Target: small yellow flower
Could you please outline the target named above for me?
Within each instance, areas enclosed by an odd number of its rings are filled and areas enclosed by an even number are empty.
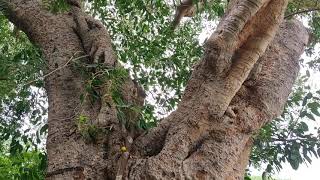
[[[122,152],[127,152],[127,148],[124,146],[122,146],[121,149]]]

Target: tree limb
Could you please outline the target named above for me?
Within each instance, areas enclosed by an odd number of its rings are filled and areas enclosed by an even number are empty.
[[[175,29],[180,23],[182,18],[185,17],[193,17],[196,13],[196,11],[202,10],[205,4],[208,4],[213,2],[215,1],[209,0],[198,0],[198,1],[195,8],[194,0],[183,0],[179,6],[177,6],[176,11],[173,22],[172,21],[173,29]]]
[[[185,17],[188,12],[189,11],[190,11],[194,8],[193,4],[193,0],[185,0],[181,2],[181,4],[177,7],[173,22],[172,23],[173,29],[175,29],[179,24],[182,18]]]
[[[20,29],[27,33],[28,36],[35,33],[35,32],[40,29],[37,27],[41,26],[48,21],[48,19],[52,17],[54,15],[49,14],[49,13],[42,9],[41,4],[36,0],[0,0],[0,3],[5,16]]]
[[[208,99],[210,97],[199,89],[193,90],[198,92],[192,95],[198,100],[190,101],[190,97],[183,98],[179,105],[178,109],[170,116],[172,124],[165,136],[163,147],[156,146],[158,149],[157,153],[138,159],[131,159],[133,165],[131,165],[130,177],[137,179],[226,179],[237,179],[234,177],[241,177],[250,151],[251,144],[249,140],[254,132],[260,128],[265,123],[278,115],[283,107],[290,92],[299,68],[298,61],[307,41],[307,32],[303,27],[301,23],[291,22],[283,25],[277,37],[263,56],[261,60],[263,64],[261,74],[258,78],[258,83],[253,88],[242,87],[233,98],[231,105],[237,107],[235,110],[235,117],[229,117],[226,115],[220,118],[210,118],[206,108],[209,102],[204,100],[202,97]],[[204,86],[211,80],[199,83]],[[202,94],[197,97],[197,93]],[[193,111],[189,112],[192,107]],[[239,167],[242,162],[243,166]],[[218,95],[213,97],[216,99]]]

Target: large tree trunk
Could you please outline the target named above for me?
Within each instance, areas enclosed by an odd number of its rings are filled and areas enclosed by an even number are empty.
[[[49,66],[48,71],[65,66],[45,79],[46,88],[49,102],[49,130],[47,142],[48,162],[47,179],[126,179],[242,179],[247,164],[251,146],[251,136],[263,125],[280,114],[290,92],[299,69],[298,60],[308,40],[307,30],[297,21],[282,22],[283,14],[287,4],[287,0],[236,0],[231,3],[226,14],[222,19],[216,30],[206,42],[204,56],[195,68],[186,88],[184,95],[176,110],[158,124],[159,126],[135,138],[132,144],[126,139],[129,135],[118,120],[114,104],[107,108],[100,102],[89,105],[85,103],[81,106],[80,96],[84,89],[84,77],[80,76],[70,60],[79,54],[88,54],[86,42],[90,37],[74,31],[79,22],[75,22],[74,13],[80,13],[73,10],[73,14],[53,15],[42,9],[37,0],[8,0],[6,10],[8,18],[25,32],[31,40],[40,46]],[[95,142],[88,142],[81,136],[76,123],[79,114],[84,114],[94,121],[95,125],[100,125],[105,129],[113,127],[108,133],[100,133]],[[97,33],[103,41],[96,44],[104,44],[109,61],[115,61],[111,48],[109,37],[103,28]],[[135,90],[132,85],[122,87],[127,96],[134,96]],[[121,152],[120,148],[125,145],[129,148],[128,152]],[[85,57],[82,61],[91,61]]]

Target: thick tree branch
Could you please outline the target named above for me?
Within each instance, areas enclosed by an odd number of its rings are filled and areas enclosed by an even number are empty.
[[[49,20],[49,19],[53,17],[52,14],[49,13],[41,8],[39,1],[35,0],[0,0],[0,4],[1,3],[3,7],[2,8],[4,13],[12,23],[14,23],[17,27],[25,32],[29,37],[42,32],[39,32],[41,26],[45,26],[45,25]]]
[[[203,179],[207,178],[226,179],[228,172],[232,172],[239,161],[239,157],[246,158],[241,155],[242,150],[246,149],[245,157],[249,154],[249,149],[245,146],[254,131],[258,129],[265,123],[279,114],[289,94],[298,70],[298,61],[307,40],[307,34],[300,24],[287,24],[281,31],[281,36],[285,38],[278,38],[270,45],[274,48],[264,54],[267,47],[274,37],[282,19],[287,4],[287,0],[267,0],[256,1],[244,0],[235,2],[207,43],[204,58],[196,67],[188,84],[182,100],[173,116],[170,117],[172,122],[165,136],[163,147],[153,146],[158,148],[157,153],[146,159],[139,159],[130,173],[130,177],[139,178],[174,178],[172,177],[195,179]],[[263,64],[262,69],[263,75],[261,75],[254,87],[247,87],[243,84],[258,60]],[[139,167],[144,168],[144,171],[137,172]],[[230,112],[226,112],[228,108]]]
[[[286,101],[291,90],[292,85],[294,82],[299,70],[299,64],[297,60],[303,52],[308,42],[309,35],[307,30],[302,24],[302,23],[296,20],[292,20],[290,21],[285,21],[280,28],[280,32],[276,36],[273,45],[267,49],[269,56],[265,56],[261,58],[262,68],[260,73],[256,80],[256,84],[253,88],[256,90],[251,94],[254,95],[253,99],[259,99],[255,106],[261,109],[262,107],[264,112],[271,119],[275,118],[281,114]],[[271,64],[270,58],[274,59]],[[278,106],[274,106],[275,103]]]
[[[252,30],[259,31],[252,27],[252,23],[263,23],[261,22],[257,22],[256,19],[252,19],[258,11],[261,11],[267,9],[274,11],[271,6],[266,6],[271,0],[261,0],[255,1],[246,0],[242,1],[239,1],[225,16],[218,26],[205,45],[206,49],[206,53],[205,58],[208,63],[213,69],[213,71],[217,74],[228,71],[231,65],[231,58],[235,52],[236,49],[246,42],[249,36],[254,36]],[[272,1],[274,3],[279,4],[277,5],[282,8],[286,5],[282,5],[282,1],[278,2]],[[248,32],[244,30],[244,26],[253,28]],[[279,11],[277,9],[274,14],[278,15]],[[265,16],[270,16],[266,14],[262,14]],[[273,17],[269,17],[270,19],[274,19]],[[225,59],[221,59],[222,56]],[[278,24],[274,24],[275,26]]]
[[[179,4],[181,5],[177,6],[173,21],[172,20],[173,29],[176,29],[177,27],[180,23],[182,18],[185,17],[194,17],[197,12],[198,11],[202,11],[205,5],[209,5],[213,3],[217,3],[217,2],[210,0],[201,0],[197,1],[197,4],[194,3],[194,0],[184,0]]]
[[[194,5],[193,0],[183,0],[177,8],[176,11],[173,22],[172,23],[173,29],[174,29],[179,25],[182,18],[185,17],[189,17],[193,16],[195,12],[195,8]],[[203,0],[201,0],[199,4],[204,2],[203,1]]]
[[[182,1],[180,5],[177,7],[173,22],[172,21],[173,29],[174,29],[178,26],[181,20],[185,15],[185,13],[193,7],[193,5],[192,0],[185,0],[183,1]]]
[[[230,105],[234,115],[230,117],[227,113],[222,118],[211,119],[203,103],[201,108],[199,102],[205,101],[198,96],[198,101],[190,101],[190,99],[184,99],[175,113],[170,117],[173,122],[169,127],[169,131],[165,136],[165,142],[162,147],[152,146],[158,148],[157,154],[152,154],[144,158],[131,159],[131,171],[129,171],[130,177],[135,178],[157,179],[162,178],[166,179],[170,178],[191,179],[204,179],[209,178],[214,179],[234,179],[243,175],[243,167],[239,167],[239,164],[245,163],[249,155],[251,143],[247,144],[250,140],[253,133],[260,128],[265,123],[269,121],[280,113],[290,92],[299,68],[298,60],[307,42],[308,33],[301,23],[295,22],[284,23],[276,38],[261,59],[263,65],[262,70],[258,77],[255,86],[251,87],[242,86],[242,87],[233,98]],[[205,96],[199,89],[197,92]],[[192,113],[189,109],[193,109]]]
[[[91,63],[97,59],[99,63],[103,63],[114,69],[116,58],[113,53],[110,38],[105,28],[98,22],[87,15],[80,8],[77,0],[70,0],[69,3],[74,6],[72,13],[64,14],[52,14],[42,9],[39,0],[16,0],[6,1],[0,0],[4,2],[6,6],[4,8],[9,20],[26,33],[30,39],[40,47],[44,58],[46,59],[48,66],[44,73],[50,73],[45,79],[45,88],[49,99],[48,122],[49,128],[48,133],[47,144],[48,160],[47,179],[76,179],[80,177],[84,177],[94,179],[101,179],[105,178],[106,167],[117,168],[120,153],[120,148],[125,142],[124,138],[131,132],[124,132],[122,126],[117,117],[117,112],[109,92],[103,90],[102,98],[94,101],[88,97],[83,103],[81,100],[81,96],[86,94],[86,77],[82,76],[73,64],[67,67],[71,58],[76,54],[85,57],[78,60],[79,62]],[[141,89],[129,77],[122,85],[121,90],[123,101],[133,106],[142,107],[144,97],[141,97]],[[102,134],[97,135],[95,143],[87,141],[81,134],[78,124],[80,114],[88,118],[92,126],[98,129],[97,131],[101,130]],[[105,82],[102,89],[109,89],[111,80]],[[113,171],[107,175],[112,177],[117,172]],[[85,54],[89,54],[90,59]],[[54,69],[54,73],[49,72]]]
[[[206,50],[202,61],[197,65],[187,86],[183,100],[192,99],[197,103],[201,99],[202,104],[207,104],[207,109],[212,117],[220,117],[224,114],[232,99],[247,78],[251,70],[272,39],[281,21],[287,4],[286,0],[255,1],[255,3],[248,0],[243,1],[239,1],[237,6],[227,14],[223,21],[218,26],[217,30],[211,36],[205,45]],[[203,92],[196,95],[193,92]]]
[[[164,146],[159,154],[148,159],[146,163],[150,165],[150,173],[157,173],[157,168],[162,169],[165,165],[160,163],[159,157],[171,157],[173,162],[171,169],[179,169],[181,162],[193,164],[194,159],[187,160],[197,147],[207,142],[210,143],[209,152],[218,153],[218,149],[211,149],[221,145],[215,141],[222,141],[221,147],[230,144],[239,145],[238,149],[242,149],[243,142],[248,140],[250,132],[260,123],[254,123],[252,128],[250,123],[256,120],[255,114],[260,113],[259,110],[254,107],[247,108],[243,107],[245,114],[245,110],[253,112],[249,117],[250,121],[243,120],[241,126],[229,125],[224,118],[224,114],[231,101],[240,88],[247,77],[251,69],[272,39],[281,21],[286,5],[286,1],[273,0],[266,2],[259,1],[254,3],[249,1],[239,1],[240,5],[231,10],[218,27],[218,31],[215,32],[209,40],[209,45],[204,58],[195,69],[186,89],[185,93],[176,113],[175,121],[166,135],[166,140]],[[241,62],[246,65],[240,72],[238,69],[239,75],[233,77],[241,79],[232,79],[229,75],[225,77],[224,70],[214,69],[213,72],[211,62],[217,65],[230,57],[237,50],[243,50],[249,53],[249,49],[252,50],[253,57],[238,57],[235,62]],[[196,160],[200,165],[202,161],[208,163],[207,158],[206,149],[199,151],[200,154],[193,156],[196,158],[200,156],[204,158]],[[225,164],[217,166],[217,169],[225,169],[232,161],[226,160]],[[219,177],[223,177],[225,174],[219,174],[220,170],[209,170],[211,175],[215,174]],[[197,173],[199,169],[187,169],[183,168],[183,172]],[[265,22],[260,20],[268,20],[270,29],[263,30],[261,27],[265,27]],[[230,73],[234,73],[237,64],[230,69]],[[235,157],[239,157],[239,151],[233,152]],[[158,177],[160,174],[153,174],[150,178]],[[259,118],[266,119],[265,113]],[[220,125],[212,127],[210,123]],[[228,137],[230,133],[236,136]],[[259,42],[260,40],[262,44],[255,44]],[[238,129],[241,133],[239,135]]]
[[[91,61],[89,62],[98,64],[99,63],[103,64],[109,68],[115,68],[117,60],[112,48],[111,41],[109,34],[106,29],[100,21],[96,20],[92,17],[87,15],[82,9],[72,4],[72,9],[73,17],[76,24],[75,30],[81,39],[83,45],[86,52],[90,57]]]
[[[239,36],[238,49],[234,53],[232,59],[232,66],[228,74],[227,78],[227,82],[237,83],[242,84],[247,78],[250,72],[253,68],[257,61],[265,51],[270,42],[273,38],[283,18],[283,15],[286,8],[286,1],[270,1],[266,6],[266,7],[258,11],[254,18],[250,21],[247,24],[242,31],[247,33],[240,33]],[[229,86],[237,89],[241,86],[234,84]]]

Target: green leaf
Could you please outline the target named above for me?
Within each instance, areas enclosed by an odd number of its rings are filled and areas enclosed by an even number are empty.
[[[307,148],[303,148],[303,155],[306,160],[311,164],[312,161],[310,157],[308,156],[308,152]]]
[[[301,131],[304,132],[309,130],[308,125],[304,122],[300,122],[298,127],[298,131],[299,129],[301,133]]]
[[[88,117],[84,115],[80,115],[79,118],[79,122],[80,124],[84,124],[87,123],[88,119]]]
[[[312,97],[312,93],[308,93],[304,98],[303,101],[302,106],[305,106],[307,103],[308,99],[311,99]]]
[[[320,116],[320,114],[318,110],[318,109],[311,108],[311,110],[310,108],[311,112],[317,116]]]
[[[315,116],[320,116],[320,114],[318,110],[320,108],[320,104],[317,102],[312,102],[308,104],[308,106],[313,114],[317,115]]]
[[[316,120],[312,114],[306,113],[306,116],[310,119],[314,121]]]
[[[308,114],[307,111],[302,111],[299,115],[299,117],[303,118],[304,117]]]
[[[299,168],[299,164],[300,164],[298,160],[295,158],[291,159],[293,158],[289,158],[288,161],[293,169],[296,170]]]
[[[46,124],[43,126],[42,127],[40,130],[40,135],[42,135],[47,132],[48,128],[48,124]]]

